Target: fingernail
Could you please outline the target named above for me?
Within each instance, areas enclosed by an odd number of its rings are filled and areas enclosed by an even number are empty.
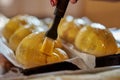
[[[71,0],[71,1],[73,4],[77,2],[79,0]]]

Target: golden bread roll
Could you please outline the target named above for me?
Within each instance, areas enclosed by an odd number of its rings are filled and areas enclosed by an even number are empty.
[[[46,54],[41,52],[40,50],[42,46],[44,39],[44,37],[45,33],[43,32],[39,32],[35,33],[32,33],[24,38],[20,43],[18,47],[17,46],[16,54],[16,58],[24,67],[29,68],[33,67],[40,66],[47,64],[61,61],[67,59],[66,57],[67,55],[65,52],[61,51],[61,56],[60,54],[60,50],[58,50],[54,52],[54,51],[53,49],[52,53],[48,53],[51,55],[46,55]],[[62,58],[61,57],[62,55],[66,56]]]
[[[14,32],[12,36],[10,37],[9,41],[9,45],[11,49],[15,51],[19,44],[22,40],[24,38],[28,35],[33,32],[37,32],[35,31],[40,32],[41,30],[40,31],[38,30],[42,28],[40,27],[39,27],[32,25],[25,25],[25,26],[20,28]]]
[[[46,55],[44,55],[44,54],[40,52],[40,49],[42,45],[43,39],[44,41],[44,35],[43,37],[44,33],[39,33],[41,34],[35,33],[33,33],[29,35],[22,40],[19,45],[16,51],[16,57],[19,62],[24,66],[27,67],[32,67],[36,66],[40,65],[39,66],[47,64],[46,63]]]
[[[61,38],[71,43],[74,43],[75,38],[79,30],[82,26],[83,25],[81,25],[76,21],[78,20],[73,19],[69,19],[69,17],[65,18],[63,18],[60,23],[58,29],[58,33],[60,37]]]
[[[11,19],[9,21],[5,26],[2,31],[4,37],[8,40],[15,31],[21,26],[27,24],[25,20],[20,20],[19,17],[21,16],[17,16],[15,17],[14,17]]]
[[[58,54],[54,53],[50,54],[52,55],[47,56],[47,64],[49,64],[59,62],[62,60]]]
[[[117,53],[118,54],[120,54],[120,48],[119,46]]]
[[[68,59],[68,54],[67,56],[66,52],[59,48],[55,48],[53,53],[51,54],[53,55],[47,56],[47,64],[58,62]]]
[[[58,54],[61,59],[61,60],[65,60],[68,59],[68,56],[65,51],[60,48],[55,48],[54,51],[57,55]]]
[[[9,45],[11,49],[15,51],[17,47],[22,40],[24,38],[31,33],[32,33],[32,32],[35,27],[34,26],[30,26],[28,27],[27,25],[26,27],[18,28],[20,29],[16,30],[10,38],[9,41]]]
[[[95,55],[97,57],[105,56],[115,54],[117,51],[117,45],[115,40],[113,36],[109,30],[105,28],[97,28],[90,26],[86,26],[81,29],[80,30],[75,40],[75,47],[81,51],[85,52],[89,54]]]
[[[20,15],[16,16],[10,19],[3,29],[2,31],[3,35],[6,39],[8,41],[11,36],[15,31],[21,27],[22,27],[27,24],[32,24],[38,26],[42,25],[43,24],[40,20],[39,22],[39,19],[33,16],[25,15]]]

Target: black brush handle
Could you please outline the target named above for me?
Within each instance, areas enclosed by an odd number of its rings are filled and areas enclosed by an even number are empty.
[[[70,0],[58,0],[58,2],[54,13],[55,15],[53,23],[50,29],[46,32],[46,36],[55,40],[56,40],[58,35],[57,30],[59,24],[61,19],[64,15],[68,5],[69,1]]]
[[[75,65],[69,62],[60,62],[58,63],[50,64],[43,66],[33,68],[22,70],[20,71],[25,75],[29,75],[36,74],[40,73],[38,74],[43,73],[52,72],[57,71],[70,70],[77,70],[81,69],[79,68]]]
[[[58,2],[54,13],[57,17],[58,16],[62,18],[64,15],[68,5],[69,1],[70,0],[58,0]]]

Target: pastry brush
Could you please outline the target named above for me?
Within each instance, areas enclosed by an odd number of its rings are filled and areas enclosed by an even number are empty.
[[[43,40],[43,44],[41,48],[41,52],[48,54],[46,55],[51,55],[49,54],[53,51],[54,45],[54,43],[58,36],[57,29],[61,19],[64,15],[68,5],[69,1],[70,0],[58,0],[55,11],[54,12],[54,16],[55,14],[54,18],[53,23],[50,29],[46,32],[44,42]]]

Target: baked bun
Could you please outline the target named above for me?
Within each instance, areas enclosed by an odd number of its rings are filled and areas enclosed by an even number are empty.
[[[68,59],[68,56],[65,51],[64,51],[60,48],[55,48],[52,54],[48,56],[47,57],[47,64],[49,64],[62,61]]]
[[[23,26],[28,24],[32,24],[37,26],[42,25],[42,22],[39,21],[39,19],[33,16],[25,15],[20,15],[16,16],[10,19],[3,29],[2,31],[3,35],[6,39],[8,42],[9,39],[15,31],[21,27],[23,27]]]
[[[32,33],[33,32],[38,32],[45,31],[43,28],[35,26],[36,25],[25,25],[25,26],[20,28],[14,32],[12,36],[10,37],[9,41],[9,45],[11,49],[15,51],[19,44],[22,40],[23,39],[28,35]]]
[[[77,19],[76,20],[69,16],[67,17],[62,19],[59,25],[58,29],[58,33],[60,37],[61,38],[71,43],[74,43],[75,38],[79,30],[82,26],[81,23],[80,25]]]
[[[32,33],[32,31],[34,28],[34,26],[29,26],[31,27],[24,27],[20,28],[14,32],[12,36],[10,37],[9,41],[9,45],[11,49],[15,51],[17,47],[22,40],[24,38],[31,33]]]
[[[45,33],[43,32],[36,32],[38,33],[33,33],[24,38],[20,43],[16,51],[16,58],[25,68],[29,68],[33,67],[40,66],[56,62],[62,61],[68,59],[67,53],[61,49],[53,48],[53,50],[50,54],[49,52],[50,55],[46,55],[46,54],[41,52],[40,50],[42,46],[44,39],[44,37]]]
[[[87,25],[89,26],[86,26],[81,29],[80,29],[79,33],[78,33],[76,38],[75,41],[75,47],[79,50],[85,52],[89,54],[95,55],[97,57],[105,56],[115,54],[117,51],[117,45],[115,40],[113,36],[109,30],[104,27],[100,27],[100,26],[98,27],[90,25],[91,26]]]

